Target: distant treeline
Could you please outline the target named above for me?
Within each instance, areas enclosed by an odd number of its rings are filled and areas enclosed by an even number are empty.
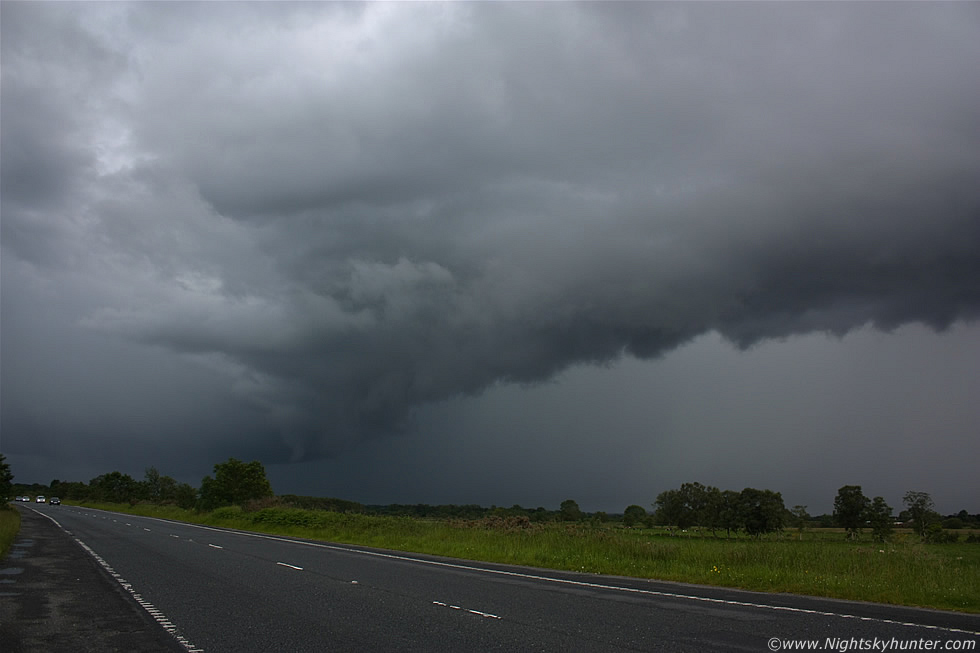
[[[729,536],[739,532],[756,536],[790,527],[803,531],[815,527],[841,527],[851,539],[866,527],[877,540],[889,539],[895,526],[910,527],[926,541],[947,541],[955,539],[946,529],[980,528],[980,514],[960,513],[939,516],[928,493],[909,490],[903,498],[905,509],[896,516],[882,497],[866,498],[859,485],[842,486],[834,500],[834,513],[811,517],[802,504],[786,509],[780,492],[747,488],[737,492],[691,482],[658,494],[650,512],[639,504],[628,505],[622,513],[584,512],[573,499],[564,500],[558,509],[492,506],[488,508],[475,504],[403,504],[367,505],[342,499],[288,494],[275,496],[259,461],[247,463],[232,458],[214,466],[214,475],[203,478],[199,489],[159,473],[155,468],[148,468],[142,481],[117,471],[92,478],[88,483],[53,480],[49,485],[9,483],[9,497],[47,495],[80,502],[139,503],[173,505],[190,510],[208,511],[224,506],[239,505],[246,511],[278,506],[310,510],[429,519],[477,520],[491,518],[514,518],[535,522],[557,521],[574,522],[617,522],[629,528],[665,527],[682,531],[691,529]],[[10,480],[9,466],[4,464]]]

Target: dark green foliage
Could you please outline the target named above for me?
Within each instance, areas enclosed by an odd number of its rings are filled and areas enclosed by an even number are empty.
[[[725,535],[730,536],[741,528],[740,497],[739,493],[732,490],[725,490],[720,493],[717,508],[717,524],[718,528],[727,530]]]
[[[258,460],[246,463],[230,457],[225,463],[219,463],[214,465],[214,477],[206,476],[201,483],[199,505],[202,510],[212,510],[219,507],[231,505],[241,506],[250,501],[273,496],[273,491],[266,477],[264,467]]]
[[[647,513],[645,509],[638,505],[633,504],[627,507],[624,512],[623,519],[623,524],[628,527],[644,526],[647,518]]]
[[[847,539],[856,539],[865,521],[869,502],[867,498],[862,491],[861,486],[855,485],[848,485],[840,488],[834,502],[834,517],[837,524],[846,530]]]
[[[740,505],[744,529],[746,533],[757,537],[763,534],[780,530],[783,526],[785,507],[780,493],[769,490],[759,490],[752,488],[745,488],[740,495]]]
[[[365,513],[365,507],[359,503],[335,498],[323,497],[303,496],[288,494],[286,495],[280,495],[279,499],[284,503],[298,508],[310,510],[322,510],[343,513]]]
[[[0,453],[0,499],[4,499],[0,503],[5,504],[7,498],[11,495],[13,476],[8,462],[6,462],[4,454]]]
[[[663,491],[657,498],[655,518],[657,523],[685,530],[693,526],[697,526],[709,529],[714,533],[723,528],[729,535],[740,530],[754,536],[779,530],[785,521],[786,510],[780,493],[769,490],[744,489],[741,493],[729,490],[721,491],[715,487],[695,483],[684,483],[679,489]]]
[[[584,516],[576,501],[569,499],[564,501],[560,505],[560,509],[559,513],[562,521],[576,521],[581,520]]]
[[[100,475],[89,482],[89,490],[87,498],[91,500],[115,503],[135,503],[140,498],[142,486],[129,475],[116,471],[106,474]]]
[[[672,525],[682,529],[688,528],[693,522],[691,513],[685,503],[684,497],[678,489],[662,491],[656,498],[654,505],[656,523],[663,525]]]
[[[795,505],[790,512],[793,525],[795,526],[798,532],[800,539],[802,539],[803,534],[807,527],[811,518],[807,511],[807,506],[803,505]]]
[[[657,522],[666,525],[673,525],[683,530],[695,525],[704,526],[714,530],[721,527],[721,510],[722,496],[718,488],[707,486],[697,482],[681,484],[680,489],[662,492],[657,498],[655,504]]]
[[[958,534],[943,530],[942,525],[937,522],[932,522],[925,530],[923,537],[926,542],[935,544],[956,543],[959,538]]]
[[[891,538],[893,531],[893,526],[894,518],[892,514],[892,509],[881,496],[876,496],[870,503],[868,508],[866,517],[871,527],[874,540],[878,542],[884,542]]]
[[[913,524],[913,528],[920,537],[925,537],[927,529],[931,524],[939,520],[939,516],[935,513],[933,501],[929,493],[918,491],[908,491],[903,498],[909,517]]]

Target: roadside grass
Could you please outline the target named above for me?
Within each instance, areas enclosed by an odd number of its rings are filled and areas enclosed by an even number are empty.
[[[20,513],[6,504],[0,507],[0,559],[4,558],[9,551],[20,529]]]
[[[846,542],[840,533],[805,532],[802,541],[794,530],[760,539],[741,537],[728,539],[696,534],[667,534],[663,529],[627,529],[613,524],[533,523],[521,518],[489,518],[478,520],[434,520],[315,511],[276,507],[249,512],[235,506],[204,513],[151,505],[82,504],[90,507],[201,524],[459,558],[572,571],[684,582],[770,592],[781,592],[980,613],[980,544],[924,544],[904,532],[885,545],[869,541]]]

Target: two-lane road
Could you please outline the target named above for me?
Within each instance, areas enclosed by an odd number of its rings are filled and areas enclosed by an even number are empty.
[[[134,599],[189,650],[246,652],[289,651],[640,651],[771,650],[770,639],[851,640],[939,641],[936,651],[957,639],[978,650],[979,616],[801,597],[746,592],[623,578],[546,571],[389,552],[217,529],[66,506],[29,506],[51,518],[103,565]]]

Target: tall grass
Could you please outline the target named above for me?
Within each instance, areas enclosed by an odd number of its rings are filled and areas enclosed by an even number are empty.
[[[0,505],[0,558],[4,558],[9,551],[20,529],[20,515],[18,511],[6,505]]]
[[[801,541],[794,535],[763,539],[698,537],[669,537],[656,530],[634,530],[612,526],[552,523],[536,524],[517,518],[493,518],[469,521],[427,520],[405,517],[376,516],[272,507],[247,513],[237,506],[206,513],[139,505],[124,508],[124,512],[255,531],[460,558],[564,570],[686,582],[772,592],[786,592],[980,613],[980,544],[926,545],[908,538],[887,544],[845,542],[838,533],[829,540],[810,533]]]

